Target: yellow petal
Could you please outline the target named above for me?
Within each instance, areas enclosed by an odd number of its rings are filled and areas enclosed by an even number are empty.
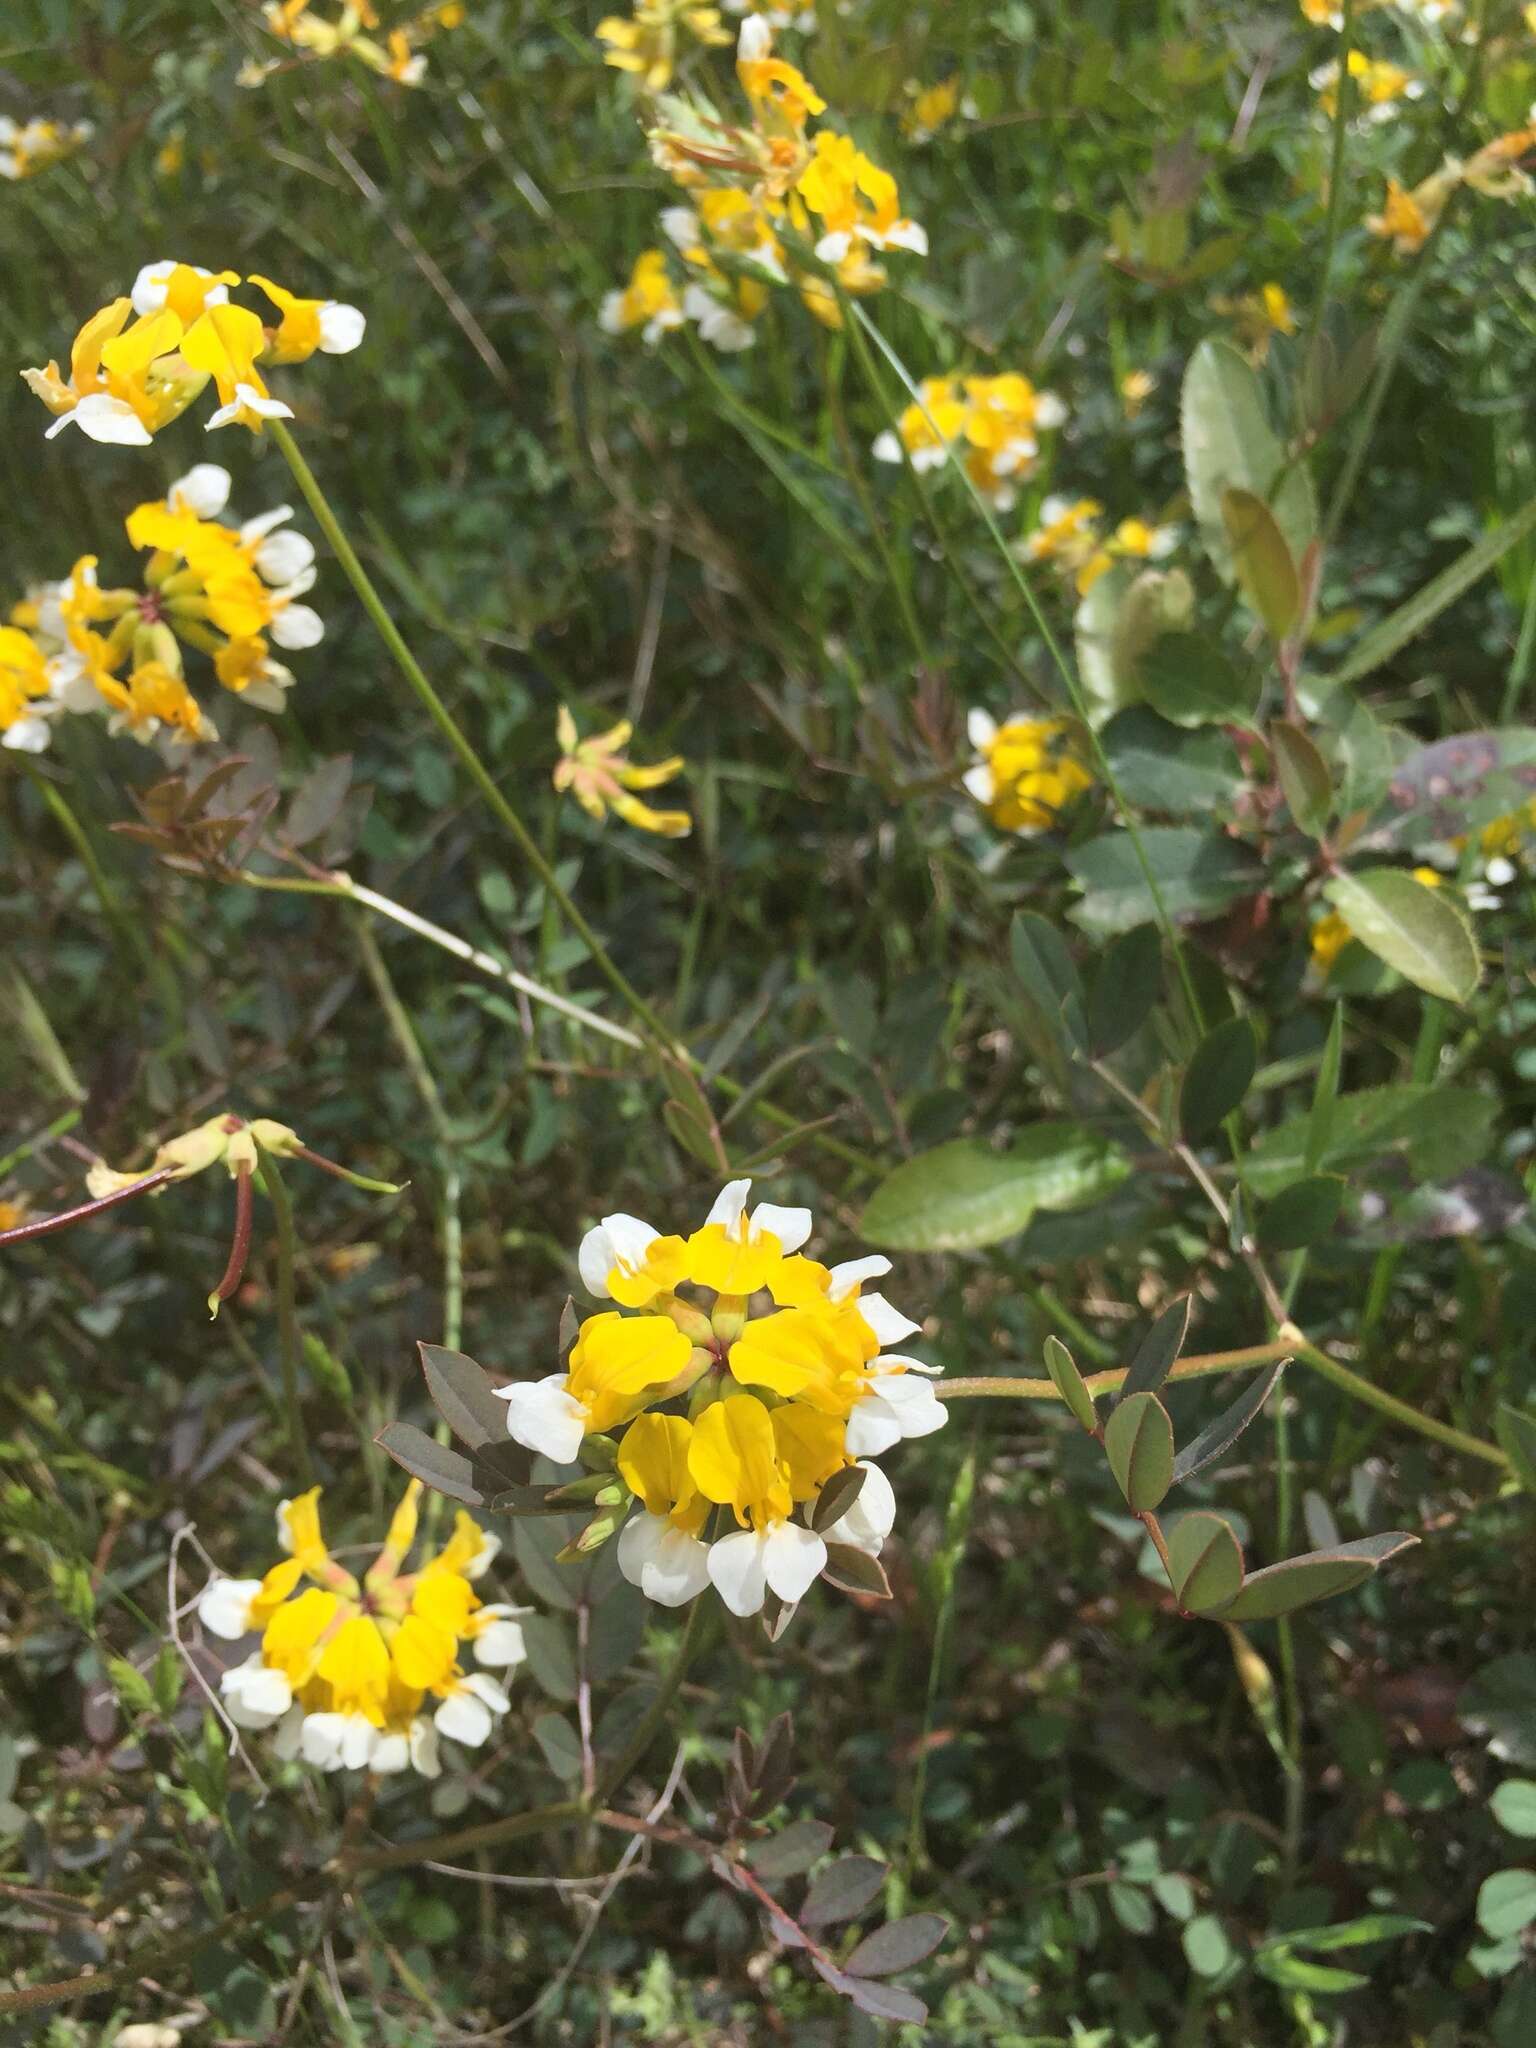
[[[686,1503],[696,1491],[688,1466],[688,1455],[694,1426],[683,1417],[643,1414],[632,1423],[619,1446],[618,1469],[628,1485],[652,1515],[666,1515]]]

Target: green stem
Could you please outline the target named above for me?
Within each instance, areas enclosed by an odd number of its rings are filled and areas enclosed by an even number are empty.
[[[598,1807],[607,1804],[634,1768],[642,1761],[652,1742],[666,1721],[700,1641],[704,1601],[700,1596],[690,1606],[671,1664],[662,1679],[656,1695],[627,1746],[599,1777],[591,1804]]]
[[[1174,1381],[1206,1377],[1290,1358],[1300,1359],[1351,1399],[1378,1411],[1410,1430],[1466,1455],[1503,1469],[1509,1462],[1499,1447],[1425,1415],[1356,1374],[1308,1340],[1294,1325],[1288,1325],[1273,1342],[1232,1351],[1192,1355],[1177,1362],[1169,1376]],[[935,1392],[944,1400],[986,1399],[1058,1402],[1062,1398],[1051,1381],[1031,1378],[964,1377],[936,1383]],[[1125,1378],[1124,1369],[1087,1375],[1084,1382],[1095,1397],[1118,1390]]]
[[[1315,360],[1323,335],[1342,212],[1344,159],[1346,152],[1349,114],[1353,103],[1353,83],[1347,66],[1353,43],[1353,20],[1354,0],[1343,0],[1337,55],[1337,79],[1324,244],[1318,291],[1305,353],[1301,388],[1309,392]]]
[[[313,1483],[313,1467],[303,1420],[300,1393],[300,1369],[302,1346],[296,1310],[296,1238],[292,1205],[284,1179],[271,1152],[258,1146],[262,1184],[273,1208],[276,1232],[278,1326],[283,1395],[290,1447],[302,1486]]]
[[[653,1041],[653,1050],[662,1057],[674,1057],[671,1038],[663,1021],[612,960],[600,939],[561,883],[531,833],[507,799],[406,644],[330,506],[318,482],[284,422],[276,419],[267,423],[301,491],[371,621],[409,687],[458,758],[490,810],[518,846],[519,850],[571,927],[584,942],[601,972]]]
[[[139,926],[126,914],[100,862],[89,837],[72,807],[54,782],[28,762],[28,774],[83,865],[118,948],[127,961],[134,961],[158,977],[159,965]]]
[[[932,666],[923,630],[912,599],[909,564],[897,560],[851,439],[844,412],[839,377],[833,374],[829,352],[824,341],[821,348],[824,393],[846,475],[862,510],[881,560],[919,666],[925,669]],[[862,338],[856,336],[856,346],[863,350]]]
[[[973,1500],[977,1459],[975,1432],[955,1482],[947,1511],[944,1546],[938,1561],[939,1595],[925,1701],[923,1728],[915,1760],[909,1810],[906,1852],[907,1877],[909,1882],[925,1852],[923,1816],[925,1803],[928,1756],[956,1602],[959,1567],[965,1549]]]

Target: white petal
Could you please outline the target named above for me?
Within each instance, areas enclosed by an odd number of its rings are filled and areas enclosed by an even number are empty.
[[[130,294],[133,311],[141,318],[163,308],[166,300],[166,285],[175,267],[174,259],[165,259],[142,266],[135,279]]]
[[[269,630],[272,640],[287,652],[315,646],[324,636],[324,622],[312,608],[301,604],[286,605],[275,617]]]
[[[1037,393],[1035,405],[1035,424],[1042,429],[1050,430],[1060,427],[1067,419],[1067,408],[1058,395],[1049,391]]]
[[[896,1506],[894,1490],[884,1472],[873,1463],[861,1462],[858,1467],[865,1475],[859,1494],[849,1510],[824,1532],[827,1541],[849,1544],[876,1556],[894,1525]]]
[[[706,1225],[723,1224],[728,1236],[738,1239],[743,1239],[742,1220],[751,1183],[750,1179],[738,1179],[727,1183],[713,1204],[706,1219]]]
[[[607,1279],[617,1262],[607,1229],[600,1225],[589,1230],[581,1240],[577,1257],[579,1275],[588,1293],[599,1299],[611,1298]]]
[[[859,1314],[882,1348],[898,1343],[919,1332],[921,1327],[896,1309],[879,1293],[861,1294],[858,1304]]]
[[[673,206],[663,209],[659,217],[661,226],[668,239],[681,251],[700,245],[702,233],[699,217],[692,209],[685,206]]]
[[[767,1231],[778,1240],[783,1253],[787,1255],[797,1252],[810,1237],[813,1224],[812,1211],[807,1207],[791,1207],[764,1203],[757,1206],[750,1220],[749,1239],[755,1239],[760,1232]]]
[[[220,465],[212,463],[199,463],[171,485],[167,495],[173,508],[186,510],[205,520],[215,519],[228,503],[232,481],[229,472]]]
[[[14,751],[40,754],[48,747],[51,736],[50,727],[46,717],[36,712],[18,717],[0,737],[0,745]]]
[[[981,752],[990,747],[996,738],[998,729],[996,721],[988,711],[979,707],[972,707],[967,714],[967,736],[972,747]]]
[[[891,1261],[883,1255],[869,1255],[859,1259],[842,1262],[832,1267],[829,1273],[828,1298],[835,1303],[844,1299],[867,1279],[882,1277],[891,1271]]]
[[[766,1594],[764,1538],[755,1531],[738,1531],[709,1545],[707,1561],[709,1577],[727,1607],[736,1615],[744,1617],[760,1611]]]
[[[261,542],[254,552],[254,566],[268,585],[289,586],[314,570],[315,548],[307,536],[294,530],[275,534]]]
[[[898,464],[903,461],[903,448],[899,437],[893,429],[886,429],[876,439],[872,446],[872,453],[875,459],[887,463]]]
[[[419,1716],[412,1722],[409,1732],[411,1762],[418,1774],[434,1779],[441,1774],[438,1734],[432,1722]]]
[[[330,354],[342,354],[355,350],[363,340],[366,328],[366,318],[359,309],[343,302],[326,302],[321,308],[318,318],[320,331],[320,351]]]
[[[213,1634],[225,1640],[234,1641],[250,1632],[253,1625],[250,1612],[252,1602],[261,1590],[261,1580],[219,1577],[213,1580],[204,1589],[197,1602],[197,1614],[202,1625]]]
[[[239,528],[239,537],[242,543],[249,545],[262,540],[275,529],[283,525],[294,517],[294,507],[287,505],[279,505],[242,523]]]
[[[631,1584],[643,1590],[645,1571],[652,1561],[666,1526],[666,1519],[638,1509],[626,1521],[618,1538],[617,1561],[621,1574]]]
[[[494,1391],[508,1403],[508,1433],[524,1447],[543,1454],[559,1464],[571,1463],[577,1456],[585,1433],[585,1409],[567,1392],[568,1375],[561,1373],[533,1382],[518,1382]]]
[[[907,1372],[880,1375],[878,1396],[896,1415],[903,1438],[914,1438],[928,1435],[943,1427],[948,1418],[947,1406],[940,1401],[926,1378]],[[876,1369],[886,1361],[876,1360]]]
[[[411,1763],[409,1737],[403,1733],[382,1733],[375,1744],[370,1761],[370,1768],[374,1773],[382,1775],[396,1774],[407,1769]]]
[[[300,1754],[303,1728],[305,1717],[303,1708],[295,1702],[278,1724],[274,1732],[272,1746],[274,1754],[282,1761],[291,1761]]]
[[[991,803],[995,792],[995,779],[993,771],[989,764],[981,763],[968,770],[962,778],[964,788],[979,804],[986,805]]]
[[[231,1719],[240,1727],[254,1729],[270,1727],[285,1715],[293,1701],[291,1683],[283,1672],[267,1667],[258,1652],[241,1664],[221,1673],[220,1685]]]
[[[131,406],[125,401],[104,393],[91,393],[82,398],[47,431],[45,438],[54,438],[67,424],[74,423],[90,438],[99,443],[121,445],[148,445],[153,438]]]
[[[619,1212],[604,1217],[601,1225],[613,1254],[610,1264],[619,1264],[632,1273],[638,1271],[644,1264],[650,1247],[660,1235],[651,1225],[627,1213]]]
[[[643,1519],[661,1521],[661,1527],[639,1581],[646,1598],[666,1607],[677,1607],[688,1603],[700,1594],[709,1582],[709,1547],[700,1540],[658,1518],[647,1516]]]
[[[344,1768],[361,1769],[369,1764],[379,1737],[377,1730],[360,1713],[343,1716],[345,1724],[341,1740],[341,1762]]]
[[[461,1689],[439,1704],[433,1718],[440,1733],[468,1747],[477,1748],[487,1740],[494,1726],[493,1716],[485,1704],[466,1690]]]
[[[764,1569],[767,1583],[780,1599],[793,1604],[799,1601],[824,1568],[827,1561],[826,1544],[821,1535],[797,1523],[785,1522],[768,1531],[764,1543]]]
[[[473,1639],[474,1656],[478,1664],[493,1667],[510,1667],[525,1661],[527,1652],[523,1631],[516,1620],[505,1619],[495,1621],[478,1632]]]
[[[897,222],[887,233],[884,239],[886,246],[904,249],[910,252],[925,256],[929,253],[929,244],[926,230],[916,222],[903,220]]]
[[[768,56],[772,49],[772,32],[767,18],[759,11],[746,16],[742,24],[738,41],[738,61],[757,61]]]
[[[903,1433],[900,1420],[893,1408],[876,1392],[870,1391],[855,1403],[848,1420],[845,1435],[845,1448],[858,1460],[878,1457],[900,1441]]]
[[[847,257],[852,241],[851,235],[845,231],[827,233],[820,238],[815,246],[815,253],[822,262],[835,266]]]
[[[465,1576],[472,1580],[478,1580],[489,1568],[503,1546],[503,1540],[497,1533],[482,1529],[480,1533],[481,1539],[481,1548],[476,1554],[462,1569]]]

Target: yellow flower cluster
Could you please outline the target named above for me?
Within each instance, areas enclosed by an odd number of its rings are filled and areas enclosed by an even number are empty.
[[[129,542],[148,555],[140,588],[101,588],[95,556],[81,557],[61,582],[47,584],[12,610],[10,625],[0,629],[0,743],[22,751],[41,752],[50,740],[50,721],[61,713],[106,713],[112,729],[148,741],[161,734],[180,743],[211,740],[218,735],[185,681],[182,648],[209,656],[219,684],[257,708],[279,712],[295,677],[270,651],[312,648],[323,636],[323,620],[300,599],[315,582],[313,545],[286,525],[292,510],[284,505],[236,527],[219,519],[230,494],[230,473],[215,464],[200,464],[171,486],[166,499],[138,505],[125,521]]]
[[[630,762],[622,751],[634,733],[632,723],[623,721],[601,734],[581,740],[570,711],[562,705],[556,724],[561,756],[552,776],[556,791],[572,793],[586,814],[601,822],[609,810],[635,828],[666,838],[684,838],[692,831],[691,817],[684,811],[658,811],[641,801],[633,792],[652,789],[674,779],[685,767],[682,757],[672,757],[646,768]]]
[[[925,87],[912,80],[907,85],[908,104],[902,116],[902,131],[912,142],[920,144],[930,141],[959,114],[975,110],[962,100],[959,78],[952,76]]]
[[[263,9],[264,22],[272,37],[313,59],[351,56],[377,75],[396,83],[415,86],[425,77],[426,61],[418,47],[439,30],[456,27],[464,21],[466,9],[461,0],[443,0],[389,31],[382,43],[370,31],[380,28],[379,16],[370,0],[347,0],[334,22],[310,13],[311,0],[268,0]],[[284,64],[281,58],[242,65],[236,80],[243,87],[257,87]]]
[[[998,510],[1009,510],[1016,501],[1018,483],[1036,468],[1041,434],[1059,428],[1067,417],[1065,405],[1054,393],[1039,390],[1022,374],[1012,372],[991,376],[945,376],[925,378],[919,386],[920,399],[904,409],[896,424],[876,438],[872,451],[877,460],[893,463],[908,462],[919,472],[944,466],[952,449],[963,445],[965,468],[973,483]]]
[[[1267,359],[1272,340],[1276,335],[1291,336],[1297,332],[1298,322],[1288,295],[1279,283],[1266,280],[1256,291],[1232,297],[1219,295],[1212,299],[1213,310],[1233,320],[1238,339],[1243,343],[1251,361],[1258,365]]]
[[[727,47],[733,38],[716,6],[694,4],[694,0],[636,0],[633,17],[609,16],[598,22],[596,37],[608,46],[604,62],[635,77],[644,92],[659,95],[670,83],[677,65],[680,43],[691,41],[703,47]]]
[[[1178,546],[1178,528],[1170,524],[1155,524],[1138,517],[1125,518],[1106,536],[1099,525],[1105,508],[1095,499],[1053,495],[1042,501],[1037,528],[1024,539],[1020,551],[1027,562],[1051,562],[1072,579],[1079,594],[1084,596],[1116,560],[1158,561],[1167,557]]]
[[[612,1456],[630,1514],[618,1542],[620,1570],[650,1598],[664,1605],[684,1605],[711,1584],[739,1616],[758,1612],[769,1593],[792,1607],[829,1563],[829,1543],[877,1554],[894,1521],[894,1494],[873,1460],[900,1440],[940,1429],[946,1414],[917,1360],[885,1350],[919,1328],[864,1284],[891,1269],[880,1255],[829,1268],[800,1254],[813,1229],[810,1210],[763,1203],[748,1211],[749,1181],[728,1183],[698,1231],[666,1236],[627,1213],[606,1216],[581,1243],[577,1264],[589,1294],[617,1305],[582,1321],[564,1372],[503,1388],[512,1438],[561,1464],[575,1460],[587,1439],[624,1429]],[[834,1478],[839,1490],[822,1516],[817,1507]],[[736,1526],[708,1541],[712,1520]],[[859,1479],[837,1478],[857,1465]]]
[[[824,128],[811,135],[808,124],[826,111],[826,102],[800,70],[773,54],[772,31],[766,17],[755,13],[742,22],[736,72],[751,114],[748,123],[727,121],[701,100],[662,99],[648,137],[653,159],[689,196],[690,204],[665,209],[660,222],[679,269],[660,245],[640,254],[627,285],[606,295],[599,322],[610,333],[640,330],[652,344],[668,330],[693,321],[702,339],[726,353],[746,348],[773,285],[793,284],[812,313],[830,328],[842,325],[838,289],[857,296],[879,291],[888,277],[878,257],[893,248],[925,255],[927,238],[918,224],[902,215],[896,182],[846,135]],[[825,269],[809,267],[808,254]]]
[[[400,1569],[416,1538],[421,1481],[413,1480],[390,1522],[384,1544],[360,1581],[331,1556],[321,1534],[318,1487],[278,1506],[278,1538],[288,1555],[257,1579],[214,1578],[199,1597],[198,1618],[211,1634],[233,1642],[259,1631],[261,1644],[244,1662],[223,1671],[219,1684],[230,1719],[243,1730],[275,1729],[276,1752],[328,1770],[349,1767],[390,1774],[412,1767],[429,1778],[440,1774],[439,1736],[479,1748],[511,1705],[505,1690],[487,1671],[463,1672],[458,1653],[467,1642],[483,1667],[515,1667],[527,1654],[516,1608],[482,1603],[473,1586],[495,1557],[500,1543],[461,1510],[448,1543],[409,1574]]]
[[[188,409],[212,379],[221,403],[206,424],[212,429],[236,422],[258,433],[266,419],[292,417],[291,408],[271,396],[257,364],[286,365],[306,361],[313,353],[344,354],[356,349],[363,337],[366,320],[355,307],[333,300],[302,299],[262,276],[247,279],[265,295],[277,317],[264,323],[256,312],[230,302],[229,288],[242,282],[234,271],[214,273],[170,259],[143,266],[130,294],[115,299],[84,323],[73,343],[67,380],[54,361],[21,374],[55,418],[49,439],[71,422],[96,442],[141,446]]]
[[[1049,830],[1059,823],[1063,814],[1093,785],[1093,777],[1075,749],[1071,725],[1064,719],[1038,719],[1025,712],[1015,713],[999,725],[989,712],[975,707],[969,713],[966,731],[978,758],[964,776],[965,787],[999,829],[1026,836]]]
[[[1388,60],[1371,58],[1358,48],[1349,50],[1346,69],[1353,86],[1353,104],[1369,122],[1377,123],[1394,118],[1402,101],[1420,98],[1425,90],[1423,81],[1405,68]],[[1310,83],[1318,93],[1320,110],[1331,120],[1337,113],[1340,75],[1336,59],[1317,68],[1310,74]]]
[[[1381,212],[1368,216],[1364,225],[1373,236],[1391,243],[1395,255],[1413,255],[1422,248],[1439,221],[1452,194],[1463,185],[1480,196],[1508,200],[1528,196],[1536,187],[1521,161],[1536,145],[1536,128],[1528,127],[1495,138],[1465,161],[1448,156],[1439,169],[1410,190],[1389,176]]]
[[[89,140],[94,131],[89,122],[65,123],[37,116],[20,124],[9,116],[0,116],[0,180],[17,181],[33,176],[75,153]]]

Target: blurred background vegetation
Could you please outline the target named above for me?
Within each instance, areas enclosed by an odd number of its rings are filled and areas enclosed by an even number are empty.
[[[86,149],[1,194],[0,362],[39,365],[155,257],[264,273],[367,311],[366,346],[285,383],[297,436],[416,652],[625,971],[693,1051],[741,1088],[763,1075],[793,1125],[771,1198],[810,1201],[843,1257],[872,1188],[903,1158],[967,1131],[991,1137],[1065,1110],[1113,1126],[1139,1167],[1122,1190],[977,1254],[902,1258],[896,1299],[932,1317],[927,1354],[954,1372],[1032,1372],[1053,1329],[1092,1367],[1123,1363],[1149,1313],[1192,1286],[1201,1351],[1258,1342],[1261,1311],[1227,1242],[1131,1126],[1053,1071],[1005,949],[1009,915],[1026,904],[1070,933],[1064,848],[1103,826],[1100,794],[1066,832],[1007,842],[957,792],[966,708],[1060,698],[1038,631],[963,493],[869,460],[902,395],[782,293],[739,358],[677,333],[653,350],[597,327],[663,203],[627,83],[603,64],[594,5],[472,0],[411,91],[334,61],[235,80],[273,48],[252,6],[13,0],[0,27],[0,112],[93,122]],[[1536,1731],[1529,1504],[1498,1477],[1294,1377],[1283,1467],[1265,1428],[1208,1491],[1272,1555],[1276,1527],[1320,1542],[1396,1525],[1427,1536],[1406,1566],[1296,1626],[1303,1743],[1286,1756],[1267,1686],[1217,1626],[1180,1626],[1098,1456],[1054,1408],[976,1403],[901,1457],[890,1605],[815,1594],[783,1641],[719,1629],[689,1695],[703,1801],[732,1729],[794,1710],[800,1809],[896,1864],[898,1899],[946,1912],[953,1935],[925,1973],[933,2042],[1524,2044],[1536,2036],[1535,1910],[1479,1911],[1485,1880],[1528,1854]],[[398,1202],[305,1180],[300,1219],[311,1441],[337,1525],[394,1497],[375,1429],[423,1409],[414,1356],[461,1282],[463,1348],[505,1375],[547,1371],[582,1228],[606,1210],[693,1219],[718,1178],[667,1135],[651,1075],[619,1049],[347,906],[177,874],[108,830],[166,768],[150,750],[74,719],[38,768],[68,795],[113,903],[20,766],[1,775],[0,1197],[63,1208],[81,1189],[68,1137],[118,1163],[224,1105],[288,1121],[318,1150],[412,1185]],[[1186,357],[1267,282],[1313,306],[1331,131],[1308,77],[1331,43],[1289,0],[851,1],[791,48],[930,233],[869,311],[911,372],[1022,370],[1068,402],[1071,426],[1004,526],[1025,533],[1047,487],[1186,525],[1176,406]],[[191,1692],[138,1699],[112,1659],[155,1668],[169,1535],[188,1517],[220,1565],[266,1556],[283,1467],[269,1242],[259,1235],[245,1291],[211,1329],[202,1304],[228,1248],[227,1195],[211,1181],[7,1256],[0,1292],[6,1376],[0,1968],[49,1975],[100,1961],[114,1911],[151,1932],[155,1894],[198,1868],[231,1903],[334,1838],[342,1803],[297,1773],[258,1807]],[[1422,998],[1366,980],[1350,1006],[1350,1085],[1452,1078],[1485,1101],[1497,1225],[1336,1236],[1298,1269],[1298,1317],[1378,1382],[1479,1434],[1535,1393],[1536,1243],[1523,1219],[1533,1082],[1530,891],[1522,878],[1498,914],[1495,998],[1422,1034]],[[1321,614],[1342,637],[1389,610],[1534,494],[1529,419],[1536,219],[1526,201],[1465,209],[1441,236],[1324,580]],[[185,2011],[191,2040],[476,2041],[535,2001],[583,1930],[569,1904],[412,1871],[378,1881],[319,1950],[293,1918],[200,1958],[188,1983],[104,1997],[38,2037],[70,2045]],[[406,698],[335,565],[324,556],[314,601],[328,623],[279,722],[220,703],[221,736],[289,790],[343,754],[356,791],[326,841],[352,874],[549,986],[593,1000],[593,969]],[[878,2039],[762,1943],[755,1919],[675,1854],[662,1882],[627,1883],[530,2033],[553,2042]],[[1406,269],[1359,226],[1389,169],[1408,182],[1523,120],[1536,91],[1536,43],[1518,8],[1472,2],[1467,15],[1365,14],[1357,32],[1435,77],[1435,91],[1357,141],[1327,328],[1334,361],[1381,331]],[[197,459],[228,461],[243,516],[294,497],[275,449],[185,421],[140,453],[44,439],[39,407],[12,374],[0,384],[0,603],[94,553],[109,584],[132,566],[121,520]],[[1419,742],[1520,718],[1535,543],[1527,539],[1368,686],[1374,715]],[[1306,1110],[1331,1014],[1294,907],[1268,922],[1201,927],[1193,950],[1202,987],[1270,1019],[1253,1116],[1266,1128]],[[549,789],[561,703],[587,728],[635,718],[640,759],[683,753],[695,836],[673,844],[593,825]],[[387,1788],[394,1835],[558,1795],[532,1724],[561,1694],[531,1674],[495,1770]],[[922,143],[902,132],[909,85],[957,77],[971,109]],[[1303,342],[1276,335],[1261,374],[1291,417]],[[786,1136],[750,1102],[727,1134],[738,1161]],[[1347,406],[1313,453],[1326,484],[1356,412]],[[1371,1943],[1374,1913],[1424,1922],[1409,1938]],[[1133,369],[1156,380],[1133,420],[1119,390]],[[1068,638],[1072,603],[1042,583],[1042,602]],[[1353,1924],[1348,1954],[1304,1932]]]

